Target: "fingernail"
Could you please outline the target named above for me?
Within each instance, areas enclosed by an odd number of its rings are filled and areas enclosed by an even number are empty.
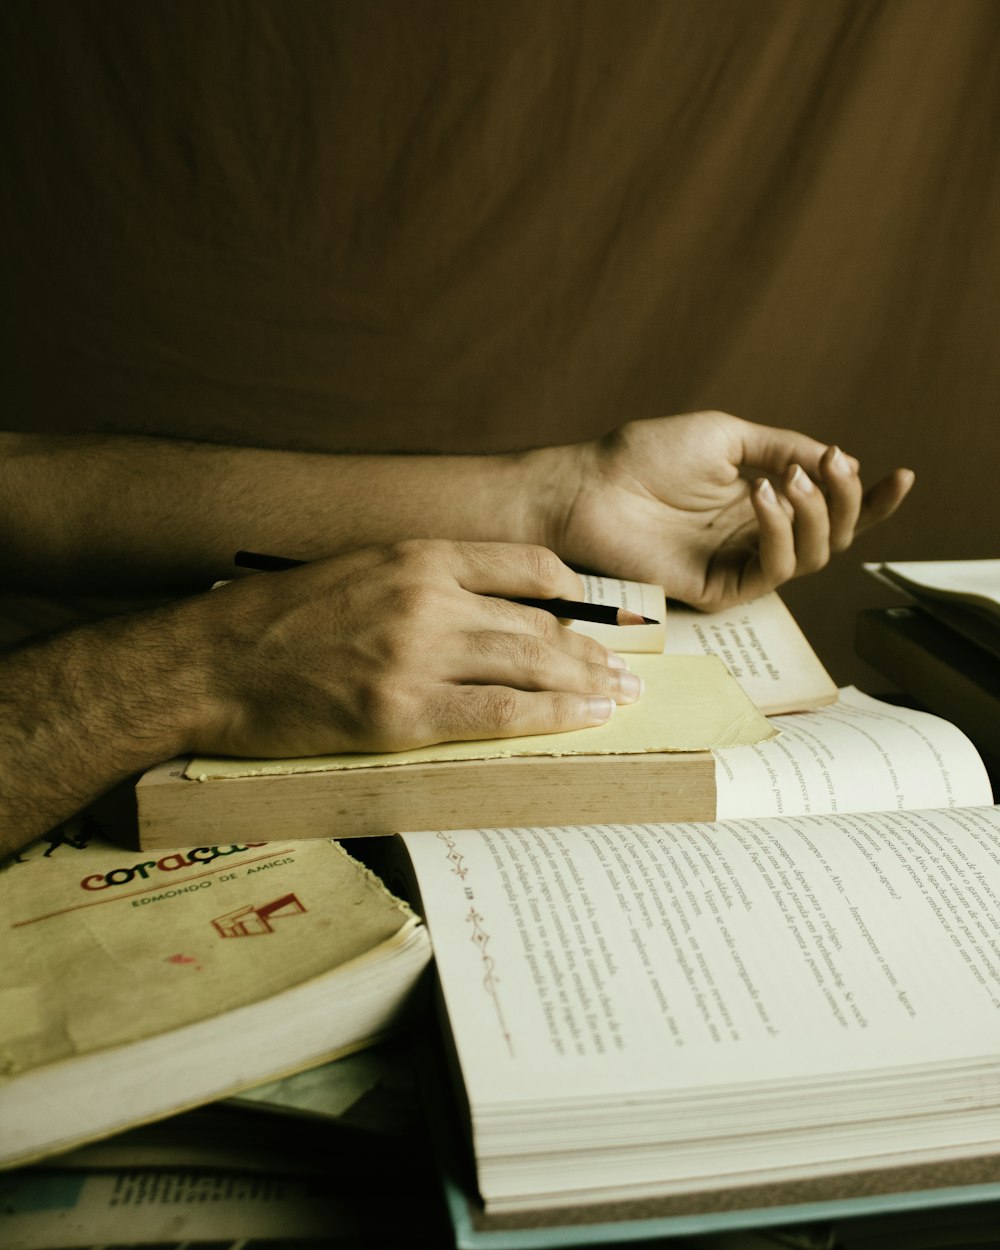
[[[612,651],[607,652],[606,662],[607,666],[616,669],[623,670],[627,669],[627,662],[618,654]]]
[[[611,717],[615,709],[615,702],[609,698],[598,696],[593,696],[586,699],[588,712],[592,723],[599,724],[608,721]]]
[[[808,476],[799,465],[795,465],[789,481],[789,485],[801,493],[806,494],[811,493],[814,489],[813,483]]]
[[[755,484],[757,496],[769,503],[777,502],[774,490],[770,482],[767,478],[759,478]]]
[[[851,469],[846,456],[838,446],[833,445],[828,454],[827,465],[829,469],[838,474],[845,474],[850,473]]]
[[[626,671],[619,674],[618,683],[622,702],[634,702],[640,698],[644,690],[644,683],[641,677],[633,673]]]

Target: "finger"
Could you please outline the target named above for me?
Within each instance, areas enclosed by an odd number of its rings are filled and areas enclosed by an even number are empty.
[[[509,632],[534,634],[581,660],[618,668],[627,667],[626,663],[618,654],[584,634],[578,633],[545,610],[490,596],[476,596],[475,606],[490,614],[491,626]],[[625,634],[628,627],[622,627]]]
[[[799,464],[815,481],[819,477],[821,460],[828,449],[828,445],[796,431],[763,426],[748,422],[742,422],[742,465],[780,478],[791,464]]]
[[[796,574],[814,572],[825,566],[829,559],[830,517],[826,498],[804,470],[794,463],[786,472],[783,479],[783,489],[794,510],[793,527]]]
[[[853,540],[862,508],[863,490],[858,470],[858,462],[847,456],[837,446],[831,446],[820,461],[820,477],[826,489],[829,512],[829,547],[832,552],[841,552],[847,549]]]
[[[536,636],[496,631],[482,631],[464,635],[463,653],[456,661],[463,684],[502,685],[529,691],[562,691],[575,694],[607,696],[621,703],[635,702],[644,691],[641,678],[625,669],[610,667],[603,663],[590,663],[576,658]]]
[[[456,542],[439,544],[453,576],[464,589],[477,594],[505,597],[557,598],[582,599],[584,591],[580,578],[551,551],[543,547],[529,544]]]
[[[794,577],[797,565],[793,523],[783,508],[768,478],[760,478],[754,483],[751,498],[758,525],[758,549],[755,566],[748,567],[739,591],[742,598],[754,597],[776,588]]]
[[[443,688],[433,709],[434,725],[431,741],[473,740],[566,732],[607,723],[615,709],[614,701],[604,696],[591,696],[550,691],[538,692],[518,690],[503,686],[472,685]]]
[[[911,469],[899,468],[864,493],[857,530],[862,530],[891,516],[904,500],[914,484],[915,475]]]

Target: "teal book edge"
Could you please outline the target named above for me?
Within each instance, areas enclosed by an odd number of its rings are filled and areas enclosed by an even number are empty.
[[[443,1174],[445,1199],[455,1236],[456,1250],[559,1250],[582,1246],[636,1245],[671,1238],[704,1234],[764,1230],[781,1226],[814,1225],[863,1216],[871,1216],[1000,1201],[1000,1183],[992,1183],[763,1208],[608,1222],[512,1229],[486,1229],[474,1227],[473,1218],[476,1202],[451,1174]]]
[[[430,1027],[418,1040],[416,1059],[428,1127],[448,1217],[453,1229],[456,1250],[560,1250],[586,1246],[636,1246],[670,1239],[710,1234],[762,1231],[772,1228],[829,1224],[855,1218],[996,1203],[1000,1227],[1000,1181],[993,1181],[796,1202],[788,1204],[617,1219],[602,1219],[597,1211],[589,1221],[586,1207],[575,1208],[568,1219],[555,1212],[542,1212],[536,1225],[530,1224],[531,1214],[517,1216],[516,1222],[485,1216],[476,1191],[471,1159],[464,1149],[460,1115],[448,1077],[440,1030]]]

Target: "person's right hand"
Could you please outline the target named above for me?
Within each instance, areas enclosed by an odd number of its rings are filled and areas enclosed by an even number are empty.
[[[765,594],[794,577],[820,570],[835,553],[845,551],[861,531],[892,516],[914,484],[913,472],[900,467],[864,490],[858,462],[835,447],[795,431],[759,425],[722,412],[710,411],[633,421],[597,440],[532,452],[535,476],[547,487],[528,492],[551,510],[547,541],[576,566],[663,586],[667,595],[705,611],[717,611]]]
[[[566,628],[547,612],[506,601],[504,596],[581,599],[583,589],[576,574],[545,548],[510,544],[417,540],[357,551],[281,572],[249,575],[187,603],[187,627],[194,631],[189,655],[205,659],[201,696],[193,701],[192,749],[201,753],[274,757],[350,752],[394,751],[446,741],[560,732],[604,723],[617,704],[637,699],[642,685],[619,658],[596,642]]]

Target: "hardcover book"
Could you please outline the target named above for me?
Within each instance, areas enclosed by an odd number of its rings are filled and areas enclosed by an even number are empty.
[[[630,666],[646,680],[646,692],[637,704],[619,708],[607,725],[571,733],[473,743],[452,743],[388,755],[349,755],[290,760],[195,758],[171,760],[146,772],[135,791],[140,837],[145,847],[170,846],[197,830],[240,830],[240,836],[264,837],[277,820],[294,816],[298,836],[376,836],[408,829],[487,823],[543,823],[716,818],[717,765],[711,751],[764,741],[776,732],[763,716],[816,708],[836,702],[837,688],[776,593],[723,613],[703,614],[672,605],[664,609],[661,588],[606,579],[586,579],[588,597],[667,617],[665,653],[644,650],[664,646],[663,631],[653,626],[571,626],[601,635],[600,641],[629,652]]]

